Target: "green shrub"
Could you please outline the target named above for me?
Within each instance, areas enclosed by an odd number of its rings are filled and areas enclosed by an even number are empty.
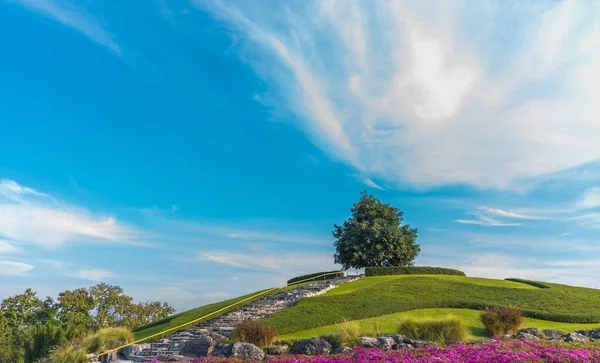
[[[523,279],[515,278],[507,278],[504,280],[509,281],[511,281],[525,284],[530,285],[536,287],[546,289],[551,287],[541,282]]]
[[[458,270],[438,267],[420,266],[408,266],[404,267],[400,266],[392,266],[388,267],[369,267],[365,268],[365,275],[368,276],[397,275],[402,275],[406,274],[413,275],[446,275],[467,276],[464,272]]]
[[[87,357],[87,353],[85,349],[80,347],[79,348],[71,345],[58,348],[53,351],[51,355],[53,363],[89,363],[89,359]]]
[[[276,334],[274,328],[270,325],[251,320],[247,320],[238,324],[234,333],[234,341],[251,343],[261,348],[267,347],[271,345],[272,341]]]
[[[340,325],[340,331],[339,335],[340,345],[344,347],[357,347],[360,343],[359,337],[360,335],[360,329],[359,325],[355,322],[350,320],[344,320]]]
[[[289,284],[300,281],[313,278],[321,275],[328,274],[327,276],[322,276],[310,281],[326,280],[331,279],[345,275],[343,271],[338,270],[336,271],[318,272],[305,275],[298,276],[288,280],[286,284]]]
[[[455,316],[449,316],[444,319],[423,319],[407,318],[401,321],[398,328],[398,333],[413,339],[418,339],[436,342],[441,344],[466,340],[468,336],[468,331],[465,325],[461,319]]]
[[[115,348],[126,343],[132,342],[134,338],[133,334],[130,329],[123,327],[111,327],[107,328],[104,328],[82,340],[81,346],[89,353],[95,352],[99,353],[111,349]]]
[[[498,306],[496,307],[488,308],[480,314],[480,319],[486,329],[491,335],[514,334],[517,332],[523,321],[523,317],[521,311],[517,308],[509,306]]]

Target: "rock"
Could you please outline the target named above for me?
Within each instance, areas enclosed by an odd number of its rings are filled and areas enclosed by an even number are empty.
[[[530,340],[534,341],[536,340],[540,340],[540,338],[535,335],[527,333],[519,332],[517,336],[518,338],[526,340]]]
[[[100,362],[105,363],[106,363],[118,360],[117,352],[111,352],[103,355],[99,358]]]
[[[232,352],[232,350],[233,344],[219,343],[218,344],[215,348],[211,354],[217,356],[230,357]]]
[[[368,348],[379,348],[381,344],[381,343],[377,338],[365,337],[359,337],[360,342],[363,347]]]
[[[545,338],[545,336],[542,330],[537,328],[528,328],[520,330],[517,334],[517,336],[521,336],[521,334],[527,334],[532,335],[538,338]]]
[[[121,349],[117,351],[117,356],[118,356],[125,359],[130,359],[130,356],[135,353],[143,351],[145,349],[149,349],[152,345],[148,343],[143,343],[145,344],[134,344]]]
[[[211,337],[216,341],[225,341],[229,339],[225,336],[218,333],[211,333],[210,336]]]
[[[250,360],[262,360],[265,356],[264,351],[258,347],[250,343],[239,342],[234,344],[233,344],[230,357],[238,359],[245,361]]]
[[[412,345],[401,342],[399,343],[395,343],[392,347],[393,350],[408,349],[410,349],[415,348]]]
[[[570,333],[565,337],[564,341],[567,342],[585,341],[589,341],[589,339],[585,336],[579,333]]]
[[[379,341],[379,347],[382,349],[388,350],[391,349],[394,344],[396,344],[396,341],[391,337],[381,337],[376,339]]]
[[[331,352],[332,348],[331,344],[322,338],[314,338],[310,339],[304,339],[297,342],[290,348],[290,353],[294,354],[315,355],[327,354]]]
[[[268,348],[267,349],[267,354],[272,355],[279,355],[288,353],[289,347],[288,345],[278,345],[280,346],[276,346]]]
[[[597,329],[593,330],[579,330],[575,332],[578,333],[587,337],[591,339],[597,340],[600,339],[600,329]]]
[[[423,340],[412,339],[408,338],[404,338],[403,342],[407,344],[409,344],[416,348],[419,347],[425,346],[436,345],[435,343]]]
[[[403,335],[399,334],[391,334],[386,336],[392,338],[395,342],[396,343],[403,343],[404,338],[406,338]]]
[[[559,330],[555,330],[547,329],[546,330],[542,330],[542,332],[545,338],[550,340],[563,339],[565,338],[567,334]]]
[[[347,353],[352,351],[352,348],[346,347],[341,347],[343,348],[338,348],[333,351],[332,353],[335,354],[340,354]]]
[[[182,355],[187,355],[195,357],[204,357],[210,355],[213,351],[217,345],[217,343],[212,337],[208,336],[199,336],[191,340],[186,343],[181,350]]]

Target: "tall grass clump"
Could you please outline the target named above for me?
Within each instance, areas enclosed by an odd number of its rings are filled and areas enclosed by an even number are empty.
[[[442,344],[450,342],[456,342],[466,340],[469,334],[465,325],[460,318],[451,315],[443,319],[425,319],[407,318],[401,321],[398,328],[398,333],[413,339],[418,339],[436,342]]]
[[[492,335],[515,334],[523,322],[523,317],[521,312],[518,308],[511,306],[500,306],[496,307],[488,308],[480,314],[480,319],[488,333]]]
[[[359,325],[355,322],[350,320],[344,320],[340,325],[340,331],[339,335],[340,345],[344,347],[355,347],[360,345],[359,334],[360,336],[360,329]]]
[[[106,350],[115,348],[119,346],[130,342],[134,340],[134,336],[130,329],[123,327],[111,327],[107,328],[104,328],[93,334],[87,337],[81,342],[81,346],[86,349],[88,353],[97,352],[101,352]]]
[[[99,353],[133,341],[134,336],[130,329],[123,327],[111,327],[109,328],[104,328],[96,332],[89,335],[81,340],[77,339],[71,341],[66,345],[59,347],[52,351],[51,356],[54,363],[88,363],[87,353]]]
[[[271,345],[272,341],[276,334],[274,328],[270,325],[250,320],[246,320],[237,325],[234,335],[235,340],[239,342],[244,342],[251,343],[261,348],[267,347]]]
[[[83,348],[70,345],[68,346],[63,346],[57,348],[51,352],[52,362],[55,363],[89,363],[89,359],[87,357],[87,351]]]

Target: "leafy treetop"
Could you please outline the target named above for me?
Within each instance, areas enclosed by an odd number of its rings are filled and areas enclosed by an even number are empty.
[[[337,239],[334,243],[336,250],[334,257],[336,262],[342,265],[344,269],[380,266],[410,266],[420,251],[420,247],[416,242],[418,230],[406,224],[402,226],[403,212],[389,204],[383,203],[375,197],[363,191],[359,201],[354,204],[351,210],[352,215],[341,225],[334,224],[333,236]]]

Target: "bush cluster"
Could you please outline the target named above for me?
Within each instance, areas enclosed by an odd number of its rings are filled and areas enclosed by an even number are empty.
[[[546,289],[551,287],[541,282],[523,279],[517,278],[507,278],[505,280],[507,281],[511,281],[525,284],[530,285],[536,287]]]
[[[398,328],[398,333],[413,339],[418,339],[436,342],[442,344],[446,343],[464,341],[468,336],[467,328],[461,319],[455,316],[449,316],[444,319],[423,319],[407,318],[401,321]]]
[[[365,275],[368,276],[397,275],[402,275],[406,274],[415,275],[446,275],[467,276],[464,272],[458,270],[438,267],[420,266],[408,266],[404,267],[400,266],[392,266],[388,267],[369,267],[365,268]]]
[[[343,276],[345,272],[337,270],[339,271],[330,271],[313,273],[305,275],[298,276],[288,280],[286,284],[289,284],[311,278],[326,274],[329,274],[326,276],[322,276],[315,279],[315,281],[320,280],[326,280],[331,279],[342,276]]]
[[[234,339],[239,342],[244,342],[251,343],[261,348],[267,347],[271,345],[272,341],[276,334],[274,328],[270,325],[251,320],[247,320],[238,324],[234,333]]]
[[[134,338],[133,334],[128,328],[122,327],[116,327],[114,328],[104,328],[95,333],[90,334],[81,341],[73,340],[70,344],[59,347],[52,351],[50,355],[55,363],[88,363],[87,353],[96,353],[115,348],[125,343],[133,342]]]
[[[495,306],[497,307],[488,308],[480,314],[480,319],[486,329],[491,335],[514,334],[518,331],[523,321],[523,317],[521,311],[517,308],[509,306]]]

